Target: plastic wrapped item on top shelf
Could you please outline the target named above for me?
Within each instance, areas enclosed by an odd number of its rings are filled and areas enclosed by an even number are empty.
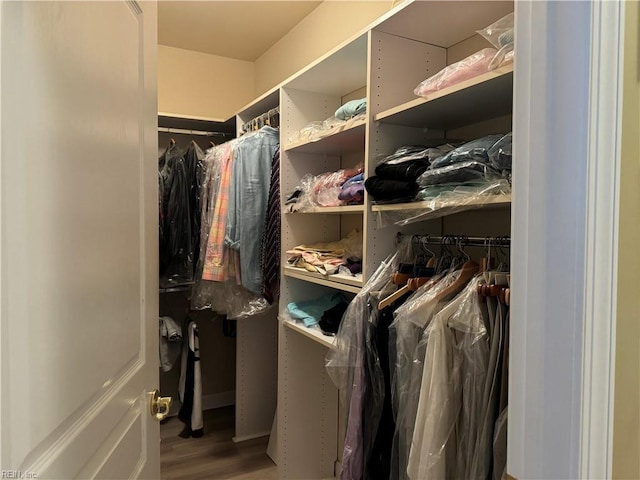
[[[390,210],[374,211],[376,218],[376,228],[384,228],[393,225],[402,226],[412,223],[429,220],[456,213],[485,207],[491,205],[506,203],[510,202],[511,186],[507,178],[498,178],[492,181],[474,184],[441,186],[431,187],[421,190],[416,197],[416,201],[412,204],[405,204],[399,205],[397,210]]]
[[[476,31],[492,44],[498,50],[489,67],[492,70],[513,60],[514,50],[514,13],[511,12],[482,30]]]
[[[333,129],[343,127],[346,123],[346,119],[342,119],[335,117],[337,116],[333,116],[326,119],[322,122],[322,127],[321,131],[316,133],[314,136],[320,136],[325,133]]]
[[[293,144],[307,141],[314,136],[319,132],[323,131],[324,127],[324,121],[313,121],[308,124],[304,127],[298,131],[293,133],[288,139],[288,144]]]
[[[453,64],[446,67],[437,73],[420,83],[414,90],[414,94],[418,96],[426,96],[433,93],[490,71],[490,65],[497,53],[497,50],[493,48],[485,48]]]
[[[346,120],[341,120],[333,116],[328,118],[323,121],[315,121],[310,123],[299,131],[294,133],[288,138],[287,143],[284,148],[288,149],[300,143],[313,142],[318,141],[328,136],[336,134],[343,130],[347,129],[364,120],[366,114],[362,113]]]
[[[430,168],[434,169],[451,165],[462,162],[475,161],[485,163],[489,163],[489,150],[498,142],[503,138],[503,134],[494,134],[478,138],[465,143],[453,149],[443,156],[432,161]]]

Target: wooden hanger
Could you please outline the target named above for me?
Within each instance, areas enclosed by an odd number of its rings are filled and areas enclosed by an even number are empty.
[[[381,310],[389,306],[404,295],[410,291],[409,288],[408,282],[414,279],[408,279],[407,284],[403,286],[381,301],[379,302],[378,306],[378,310]]]
[[[473,261],[468,261],[462,265],[458,279],[452,284],[440,292],[435,296],[437,301],[443,300],[452,295],[454,295],[463,289],[468,283],[479,271],[479,267],[477,263]]]
[[[414,277],[409,274],[396,273],[392,275],[392,280],[393,284],[404,285],[377,304],[380,311],[393,303],[407,293],[414,291],[431,281],[435,284],[439,280],[434,280],[433,277]]]
[[[174,138],[170,138],[170,146],[174,146],[176,143],[175,139]]]
[[[498,299],[502,304],[509,306],[510,304],[510,288],[503,285],[490,284],[492,285],[482,284],[484,285],[478,285],[477,290],[478,294],[484,298],[489,297],[494,297]]]

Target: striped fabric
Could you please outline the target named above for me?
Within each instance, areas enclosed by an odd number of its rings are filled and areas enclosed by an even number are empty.
[[[222,162],[220,183],[212,220],[207,246],[204,266],[202,276],[203,280],[216,281],[226,281],[229,260],[228,249],[224,244],[229,200],[229,190],[232,176],[233,158],[233,150],[230,145],[227,145],[224,153]]]
[[[267,211],[262,249],[262,264],[263,278],[262,293],[265,299],[271,304],[278,298],[280,290],[280,232],[281,224],[280,189],[279,175],[280,173],[280,151],[278,147],[272,159],[271,177],[267,207]]]

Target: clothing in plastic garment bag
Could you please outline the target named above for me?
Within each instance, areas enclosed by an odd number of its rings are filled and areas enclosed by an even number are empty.
[[[478,279],[473,279],[462,292],[436,315],[424,333],[428,337],[421,390],[407,472],[411,480],[453,478],[467,478],[464,472],[458,471],[458,436],[475,430],[480,420],[476,411],[463,411],[464,405],[476,405],[484,390],[488,359],[487,331],[483,320],[477,291]]]
[[[160,157],[159,163],[162,167],[159,174],[160,190],[163,196],[161,205],[160,220],[161,224],[160,257],[160,287],[167,287],[185,284],[193,281],[193,250],[189,197],[191,181],[188,175],[188,170],[183,155],[174,144]]]
[[[384,291],[391,292],[394,288],[390,281],[391,274],[397,269],[399,255],[397,253],[383,262],[355,298],[350,303],[344,315],[336,337],[336,348],[328,352],[326,365],[329,376],[339,390],[341,402],[346,419],[346,429],[342,459],[341,480],[358,480],[363,478],[365,457],[363,445],[364,397],[366,365],[366,335],[370,309],[370,296],[372,292]],[[383,401],[380,397],[378,409]]]
[[[272,160],[279,143],[279,130],[266,126],[251,137],[239,142],[236,150],[229,196],[229,213],[225,241],[232,249],[239,251],[240,257],[240,274],[242,285],[249,291],[260,296],[262,292],[261,248],[265,224],[270,183]]]
[[[416,417],[420,392],[426,346],[426,342],[420,342],[425,329],[430,323],[433,317],[445,305],[445,301],[439,299],[438,295],[456,281],[460,273],[456,271],[445,275],[435,284],[430,282],[420,288],[402,305],[395,311],[393,323],[389,326],[390,344],[390,361],[395,363],[392,373],[392,389],[394,413],[396,421],[396,430],[394,434],[391,479],[407,479],[406,470]]]

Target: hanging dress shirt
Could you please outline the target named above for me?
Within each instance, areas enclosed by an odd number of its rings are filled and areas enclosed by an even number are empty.
[[[481,396],[484,388],[488,358],[487,331],[484,324],[477,292],[478,282],[474,278],[462,292],[436,315],[425,332],[428,338],[419,404],[407,471],[409,478],[413,480],[446,479],[466,478],[458,463],[458,436],[475,430],[479,421],[477,412],[463,410],[470,405],[476,405],[476,398]],[[459,443],[464,444],[464,439]]]

